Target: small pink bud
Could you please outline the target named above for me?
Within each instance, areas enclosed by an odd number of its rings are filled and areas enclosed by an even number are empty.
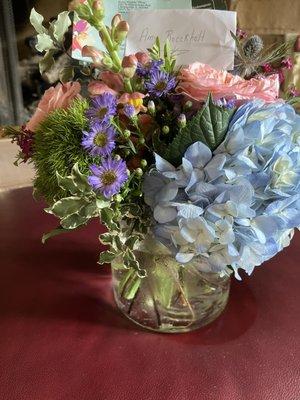
[[[104,8],[102,0],[95,0],[92,5],[92,9],[95,10],[103,10]]]
[[[142,64],[142,65],[146,65],[150,60],[150,58],[148,54],[144,52],[139,52],[135,54],[136,59],[137,57],[138,62]]]
[[[291,58],[292,57],[288,57],[284,59],[283,59],[281,63],[282,68],[290,70],[293,68],[293,62]]]
[[[270,73],[274,72],[274,70],[271,64],[267,63],[263,65],[262,68],[264,73]]]
[[[116,27],[114,38],[115,39],[117,43],[122,43],[125,39],[126,38],[130,28],[129,29],[129,24],[125,21],[120,21]]]
[[[237,28],[236,34],[237,38],[241,40],[247,38],[247,33],[241,29],[239,28]]]
[[[138,59],[137,58],[135,55],[124,56],[122,63],[122,67],[125,68],[132,67],[136,67],[138,63]]]
[[[102,65],[102,60],[104,56],[104,53],[100,50],[93,46],[84,46],[82,50],[82,56],[84,57],[88,57],[92,58],[94,66],[99,67]]]
[[[113,18],[111,22],[111,26],[114,27],[115,27],[122,21],[122,17],[121,14],[116,14]]]
[[[138,62],[137,57],[136,59],[135,55],[128,55],[130,56],[125,56],[123,59],[122,64],[124,76],[128,78],[132,78],[134,75],[135,74]]]

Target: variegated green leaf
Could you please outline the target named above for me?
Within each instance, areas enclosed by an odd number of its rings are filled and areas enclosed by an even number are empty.
[[[46,33],[42,33],[37,35],[37,40],[36,49],[41,52],[47,51],[54,48],[54,44],[53,41],[50,36]]]
[[[53,34],[55,38],[58,42],[62,42],[64,38],[64,36],[68,29],[71,24],[71,21],[69,17],[69,11],[65,11],[61,13],[58,16],[56,21],[52,23],[53,30]]]
[[[35,29],[37,33],[41,34],[46,33],[47,33],[47,29],[43,26],[43,23],[44,19],[42,15],[36,12],[35,8],[32,8],[30,16],[30,22]]]

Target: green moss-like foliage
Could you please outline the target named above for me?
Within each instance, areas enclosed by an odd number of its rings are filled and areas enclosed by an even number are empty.
[[[45,198],[47,202],[51,204],[55,200],[60,199],[64,194],[57,182],[56,172],[63,176],[70,175],[73,166],[77,162],[81,172],[85,174],[88,173],[89,165],[100,160],[88,155],[81,145],[82,135],[82,131],[88,129],[88,121],[85,115],[88,105],[87,100],[75,100],[67,110],[58,109],[52,112],[40,125],[34,137],[34,152],[33,159],[36,170],[36,177],[34,183],[36,194]]]

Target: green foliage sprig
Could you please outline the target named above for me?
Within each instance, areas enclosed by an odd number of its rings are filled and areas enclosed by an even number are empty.
[[[41,74],[51,69],[55,63],[55,56],[62,52],[68,54],[65,45],[65,35],[69,28],[72,22],[68,11],[65,11],[59,14],[56,20],[50,23],[48,29],[43,25],[44,19],[40,13],[39,15],[33,7],[30,17],[30,22],[38,33],[37,40],[36,49],[44,54],[43,58],[39,64]],[[65,67],[64,67],[60,74],[60,78],[62,82],[72,80],[74,73],[74,69],[71,64]]]
[[[67,110],[62,109],[58,109],[49,114],[45,120],[40,125],[35,134],[34,141],[34,149],[33,160],[36,171],[36,175],[34,183],[37,195],[43,196],[50,205],[64,196],[64,193],[58,182],[57,173],[62,176],[67,176],[71,174],[73,166],[77,163],[79,168],[82,173],[88,173],[90,165],[95,162],[99,162],[99,158],[87,155],[81,145],[82,135],[82,131],[88,129],[88,121],[85,115],[88,105],[88,101],[76,99]]]
[[[213,152],[221,143],[223,141],[227,131],[230,120],[236,109],[228,109],[226,110],[214,104],[211,96],[209,96],[206,103],[200,111],[187,123],[186,127],[180,130],[171,143],[167,144],[161,140],[158,134],[154,134],[154,148],[156,152],[173,165],[176,166],[180,165],[185,152],[189,146],[198,141],[200,141],[207,145]]]

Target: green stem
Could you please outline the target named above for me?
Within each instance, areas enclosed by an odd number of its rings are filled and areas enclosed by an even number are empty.
[[[121,59],[120,58],[117,51],[115,50],[115,46],[111,37],[104,23],[99,23],[97,27],[98,31],[100,31],[103,37],[105,46],[106,47],[113,62],[117,70],[119,73],[122,69]]]

